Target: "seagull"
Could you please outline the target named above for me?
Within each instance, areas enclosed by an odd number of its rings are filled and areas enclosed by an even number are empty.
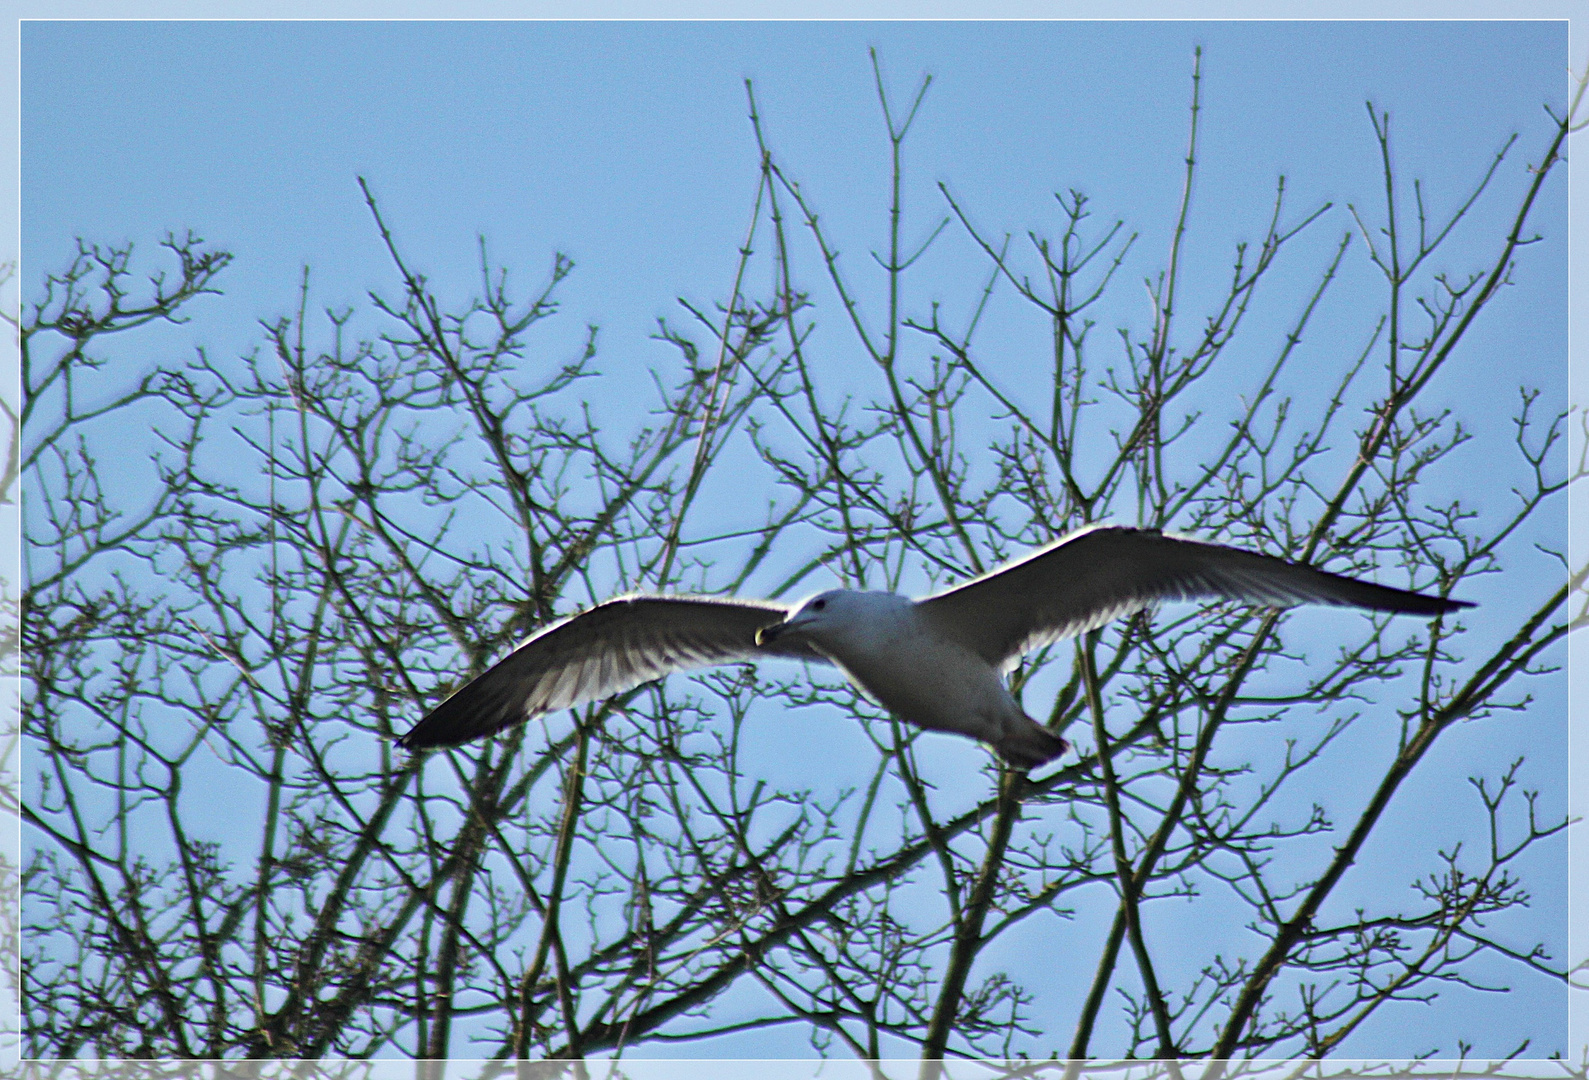
[[[1015,769],[1033,769],[1065,753],[1068,742],[1023,712],[1003,678],[1028,650],[1091,630],[1164,601],[1216,598],[1272,607],[1314,603],[1435,617],[1473,604],[1370,583],[1283,559],[1146,528],[1097,525],[1086,527],[944,592],[918,600],[888,592],[830,589],[791,607],[771,601],[686,595],[625,595],[549,625],[441,703],[398,741],[407,749],[460,745],[549,712],[618,694],[675,671],[773,657],[832,663],[871,698],[906,723],[983,740]]]

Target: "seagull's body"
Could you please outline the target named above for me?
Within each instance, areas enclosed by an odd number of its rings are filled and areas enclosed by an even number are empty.
[[[1164,601],[1215,597],[1279,607],[1311,602],[1432,616],[1471,604],[1369,583],[1268,556],[1143,529],[1093,525],[977,578],[920,601],[891,593],[830,590],[791,608],[774,602],[685,596],[627,596],[612,600],[545,628],[443,702],[399,741],[408,748],[466,743],[538,714],[619,693],[676,670],[770,657],[834,663],[864,692],[901,719],[932,730],[960,733],[987,742],[1012,765],[1030,769],[1065,752],[1066,742],[1025,714],[1003,678],[1025,652]]]
[[[765,645],[804,635],[870,697],[901,718],[928,729],[962,734],[988,742],[1009,761],[1030,769],[1065,751],[1067,742],[1028,717],[1009,690],[1001,670],[953,634],[944,633],[931,608],[896,593],[835,590],[813,597],[782,622],[758,632],[758,643]]]

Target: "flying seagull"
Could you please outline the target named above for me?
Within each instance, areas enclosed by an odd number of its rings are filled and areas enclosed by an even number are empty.
[[[1262,554],[1142,528],[1092,525],[976,578],[921,601],[878,591],[830,590],[792,607],[768,601],[696,596],[631,595],[616,598],[541,629],[502,660],[443,701],[399,741],[409,749],[463,744],[544,713],[611,696],[678,670],[771,657],[834,663],[858,687],[900,719],[931,730],[954,732],[985,741],[1013,766],[1030,769],[1063,754],[1068,743],[1025,714],[1002,677],[1030,649],[1090,630],[1163,601],[1213,597],[1275,607],[1317,603],[1427,616],[1439,615],[1472,604],[1369,583]]]

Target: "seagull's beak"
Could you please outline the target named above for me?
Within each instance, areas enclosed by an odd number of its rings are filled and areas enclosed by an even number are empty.
[[[759,646],[765,646],[777,640],[783,632],[788,623],[776,623],[759,629],[755,636],[755,643]]]

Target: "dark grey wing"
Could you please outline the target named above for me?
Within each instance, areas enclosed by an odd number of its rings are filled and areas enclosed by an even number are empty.
[[[678,670],[773,655],[819,661],[825,658],[800,643],[776,641],[763,648],[754,642],[757,630],[781,622],[789,609],[774,603],[704,597],[631,596],[614,599],[542,629],[485,672],[450,696],[398,741],[410,749],[465,743],[539,714],[616,694]]]
[[[1276,607],[1318,603],[1432,616],[1472,604],[1369,583],[1270,556],[1144,529],[1097,525],[1080,530],[988,574],[918,603],[920,610],[942,634],[964,644],[996,666],[1002,666],[1034,647],[1084,632],[1162,601],[1217,597]]]

